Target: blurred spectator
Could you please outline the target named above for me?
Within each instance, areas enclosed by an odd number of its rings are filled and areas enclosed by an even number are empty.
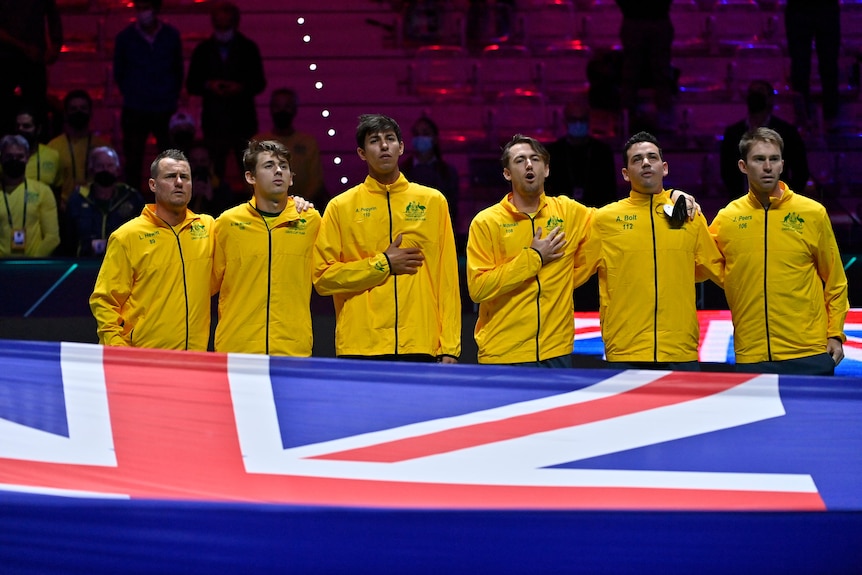
[[[24,106],[19,108],[16,117],[16,123],[17,133],[27,139],[29,150],[29,156],[25,174],[27,178],[39,181],[49,186],[57,197],[59,193],[61,178],[58,152],[42,143],[42,123],[40,114],[32,107]]]
[[[671,48],[674,36],[674,28],[669,15],[672,0],[615,0],[622,13],[620,35],[623,51],[622,84],[622,105],[628,110],[632,133],[642,128],[665,131],[672,127],[672,108],[673,74],[671,63]],[[638,100],[638,88],[653,88],[657,119],[653,121],[639,111]]]
[[[192,198],[188,205],[189,210],[197,214],[207,214],[217,218],[225,210],[238,204],[239,194],[234,194],[230,186],[221,181],[215,173],[209,149],[206,143],[200,139],[190,145],[187,154],[191,170],[192,182]]]
[[[550,168],[549,175],[545,183],[545,190],[548,195],[565,195],[591,207],[601,207],[618,199],[616,180],[616,171],[613,150],[608,144],[590,135],[589,110],[581,104],[571,103],[565,106],[563,115],[567,134],[548,146],[550,157]]]
[[[774,90],[769,82],[762,80],[755,80],[749,85],[746,100],[748,116],[726,128],[720,150],[721,177],[729,197],[734,199],[748,193],[748,183],[746,177],[741,171],[738,164],[741,159],[738,145],[744,134],[759,127],[767,127],[779,133],[784,141],[784,170],[781,179],[787,183],[793,191],[801,194],[805,191],[809,177],[809,170],[806,147],[796,127],[788,122],[772,114],[774,106]]]
[[[114,79],[123,97],[121,124],[123,135],[123,151],[125,163],[125,181],[136,188],[142,188],[142,166],[147,140],[151,133],[155,136],[159,151],[169,147],[169,120],[176,110],[182,86],[184,64],[180,32],[175,28],[158,18],[162,0],[133,0],[137,20],[117,34],[114,55]]]
[[[51,254],[60,242],[56,203],[54,196],[49,187],[39,181],[26,178],[25,174],[27,161],[29,156],[29,145],[24,137],[16,134],[3,136],[0,140],[0,157],[2,192],[4,201],[0,205],[0,257],[45,257]]]
[[[0,111],[15,110],[16,95],[28,102],[32,102],[39,114],[44,113],[46,106],[47,80],[47,65],[54,63],[59,56],[63,40],[61,19],[55,0],[0,0],[0,66]],[[3,125],[0,129],[5,133],[13,127]]]
[[[123,224],[141,213],[144,206],[144,200],[140,193],[128,185],[119,181],[121,175],[120,162],[118,155],[112,147],[102,146],[93,149],[89,154],[88,171],[92,176],[89,183],[77,187],[68,200],[65,217],[65,227],[71,232],[65,235],[73,246],[70,254],[82,257],[104,256],[107,240],[111,233]]]
[[[439,141],[439,131],[437,126],[430,118],[423,116],[415,121],[411,129],[412,136],[410,148],[411,152],[403,157],[399,167],[402,174],[411,182],[424,185],[438,190],[446,197],[453,226],[457,228],[457,216],[459,197],[459,176],[455,167],[443,159]]]
[[[232,151],[240,173],[244,172],[242,165],[242,155],[248,144],[249,139],[259,130],[254,97],[263,91],[266,84],[260,51],[256,43],[238,31],[240,16],[239,8],[232,2],[219,1],[212,5],[211,12],[213,34],[194,48],[190,61],[186,85],[188,93],[202,97],[202,109],[201,124],[203,135],[210,146],[216,174],[224,180],[227,157]]]
[[[89,181],[88,164],[89,153],[94,147],[107,146],[110,142],[90,129],[90,122],[92,114],[92,99],[86,90],[72,90],[66,94],[63,102],[64,114],[64,132],[48,142],[48,146],[59,154],[60,188],[60,198],[58,207],[62,210],[75,187]]]
[[[785,25],[789,56],[791,60],[791,83],[793,90],[802,96],[805,107],[806,119],[812,114],[810,87],[812,40],[816,46],[819,73],[822,90],[823,117],[828,125],[837,117],[839,109],[838,67],[841,31],[839,0],[787,0],[785,11]]]
[[[297,114],[298,98],[294,89],[282,88],[272,91],[269,106],[272,123],[272,131],[255,135],[253,139],[258,141],[275,140],[283,144],[290,153],[290,165],[293,176],[293,183],[289,190],[290,195],[300,196],[314,203],[315,207],[322,213],[328,200],[328,196],[325,187],[319,149],[316,139],[310,134],[298,131],[294,126],[294,120]]]
[[[170,142],[169,146],[174,149],[178,149],[188,154],[191,144],[196,140],[197,125],[192,115],[185,111],[176,111],[170,119],[169,124],[169,136]]]

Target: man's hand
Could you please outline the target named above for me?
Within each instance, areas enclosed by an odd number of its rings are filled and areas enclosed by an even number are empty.
[[[419,271],[417,270],[423,265],[424,257],[419,247],[413,247],[401,248],[402,238],[402,234],[399,234],[386,250],[385,253],[388,259],[392,275],[415,274]]]
[[[314,208],[314,204],[300,196],[293,196],[293,198],[297,212],[301,213]]]
[[[832,358],[836,366],[842,361],[844,357],[843,344],[839,339],[835,338],[827,338],[827,352]]]
[[[671,200],[675,202],[679,198],[680,194],[686,198],[688,219],[693,220],[697,215],[702,213],[701,207],[695,200],[694,196],[681,191],[682,190],[673,189],[670,194]]]
[[[450,356],[443,355],[440,359],[440,363],[445,364],[457,364],[458,362],[459,361],[455,358]]]
[[[540,226],[536,232],[532,241],[530,247],[538,251],[541,256],[543,266],[562,257],[566,243],[565,238],[565,233],[561,231],[560,227],[553,228],[544,239],[541,239],[542,229]]]

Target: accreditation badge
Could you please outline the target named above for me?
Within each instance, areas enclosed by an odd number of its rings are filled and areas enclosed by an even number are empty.
[[[26,234],[24,229],[13,229],[12,234],[12,252],[18,253],[22,253],[25,251],[26,243]]]

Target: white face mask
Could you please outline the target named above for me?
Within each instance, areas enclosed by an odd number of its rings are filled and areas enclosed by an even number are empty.
[[[142,10],[137,13],[137,20],[140,25],[144,27],[151,26],[155,21],[155,14],[153,10]]]

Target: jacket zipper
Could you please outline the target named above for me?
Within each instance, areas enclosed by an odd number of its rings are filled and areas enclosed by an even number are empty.
[[[189,350],[189,301],[185,265],[183,253],[179,234],[174,231],[171,226],[171,229],[175,236],[177,242],[180,259],[182,270],[183,284],[185,303],[185,350]]]
[[[653,331],[654,339],[654,362],[658,362],[657,352],[658,344],[657,338],[658,326],[658,286],[657,260],[656,239],[654,215],[653,202],[654,196],[650,195],[650,211],[651,221],[652,239],[654,270],[654,327]]]
[[[763,289],[764,315],[766,335],[767,353],[768,361],[772,361],[770,334],[768,314],[768,302],[767,279],[768,247],[768,212],[771,204],[767,204],[764,208],[764,256],[763,279]]]
[[[394,342],[395,344],[394,355],[398,356],[399,352],[398,316],[399,312],[398,305],[398,293],[397,276],[392,273],[394,290],[395,319],[394,326]],[[394,241],[393,234],[393,222],[390,192],[387,185],[386,199],[387,197],[387,206],[389,218],[389,241],[390,245]]]
[[[535,340],[536,342],[536,362],[540,362],[540,341],[541,319],[540,296],[541,298],[541,282],[537,273],[536,278],[537,287],[536,302],[536,315],[537,327]],[[535,236],[535,219],[530,216],[532,235]]]
[[[269,355],[270,343],[270,321],[271,299],[272,256],[272,230],[261,213],[261,217],[268,232],[268,257],[267,280],[267,293],[266,304],[265,327],[265,346],[266,354]]]

